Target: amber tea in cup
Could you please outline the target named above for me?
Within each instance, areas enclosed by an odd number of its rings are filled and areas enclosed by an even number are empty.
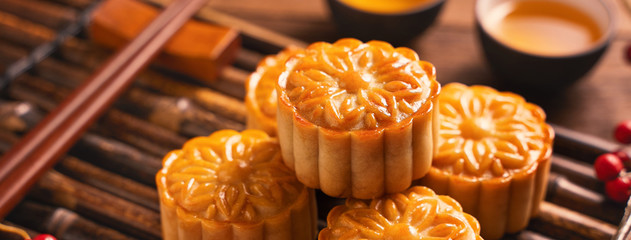
[[[608,5],[602,0],[477,0],[475,9],[476,27],[484,53],[493,71],[503,80],[510,85],[540,90],[547,88],[558,88],[566,86],[583,77],[595,64],[600,58],[613,38],[614,20]]]
[[[594,19],[576,7],[560,2],[538,0],[513,2],[508,1],[496,7],[489,14],[487,22],[488,30],[500,41],[507,45],[522,51],[537,54],[555,56],[578,53],[592,47],[600,38],[603,32]]]

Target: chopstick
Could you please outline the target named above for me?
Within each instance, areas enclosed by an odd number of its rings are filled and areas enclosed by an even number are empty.
[[[0,160],[0,206],[0,219],[5,217],[12,208],[22,199],[30,187],[50,168],[56,163],[59,159],[87,128],[90,124],[96,120],[131,83],[134,76],[143,69],[177,30],[194,14],[203,6],[206,0],[180,0],[172,3],[155,19],[131,42],[108,61],[71,94],[54,110],[4,155]]]

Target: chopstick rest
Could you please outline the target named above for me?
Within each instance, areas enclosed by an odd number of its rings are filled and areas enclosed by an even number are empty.
[[[189,20],[167,43],[155,62],[158,65],[204,81],[211,82],[215,81],[221,72],[222,68],[232,63],[240,47],[240,39],[238,31],[232,28],[213,25],[195,20]],[[117,49],[122,47],[135,36],[158,15],[158,9],[135,0],[108,0],[92,13],[92,20],[88,31],[92,41],[107,47]]]

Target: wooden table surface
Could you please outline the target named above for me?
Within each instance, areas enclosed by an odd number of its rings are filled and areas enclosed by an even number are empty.
[[[432,62],[437,67],[438,79],[442,84],[450,82],[462,82],[468,84],[485,84],[505,90],[515,91],[527,95],[527,99],[542,106],[548,115],[549,122],[613,141],[612,132],[617,123],[626,119],[631,119],[631,62],[625,61],[625,49],[631,45],[631,15],[626,12],[620,0],[607,0],[615,11],[617,20],[616,38],[600,61],[588,75],[564,91],[544,96],[533,96],[518,89],[503,89],[488,67],[481,50],[474,28],[474,18],[473,14],[474,0],[448,0],[434,26],[411,42],[409,46],[418,52],[422,59]],[[213,0],[208,4],[218,10],[249,21],[258,25],[293,37],[307,42],[320,41],[332,41],[345,36],[338,33],[330,15],[326,1],[316,0],[307,1],[301,0]]]

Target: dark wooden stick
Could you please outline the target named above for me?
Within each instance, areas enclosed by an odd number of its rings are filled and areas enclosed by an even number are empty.
[[[146,186],[119,175],[102,169],[71,156],[65,156],[56,167],[57,170],[84,183],[108,192],[112,194],[155,211],[159,211],[158,200],[158,196],[155,188]],[[0,129],[0,153],[7,151],[11,145],[18,141],[19,137],[9,132],[5,132],[4,129]],[[147,169],[154,169],[151,173],[147,174],[152,180],[161,166],[157,158],[154,163],[157,167],[143,166]],[[92,139],[96,136],[91,135],[83,137],[80,141],[86,141],[83,139]],[[121,159],[126,163],[134,159]],[[94,156],[97,152],[91,152]],[[88,155],[88,159],[94,157]],[[101,146],[102,148],[108,146]],[[103,149],[98,150],[103,151]]]
[[[41,232],[54,235],[57,239],[72,240],[94,239],[129,240],[135,239],[110,228],[95,223],[67,209],[61,208],[55,208],[47,206],[31,201],[24,201],[15,208],[7,217],[7,219]],[[37,235],[29,233],[32,237]]]
[[[142,239],[159,239],[161,235],[160,214],[157,212],[146,208],[87,185],[76,181],[65,176],[55,171],[48,171],[41,179],[31,193],[34,198],[44,202],[69,209],[93,220],[94,221],[112,228],[125,234]]]
[[[528,228],[533,231],[544,233],[549,236],[556,239],[592,239],[596,240],[609,239],[615,234],[616,230],[615,226],[601,221],[575,211],[572,211],[552,203],[546,202],[541,202],[539,214],[530,221]]]
[[[127,132],[122,131],[117,131],[116,133],[110,132],[108,133],[106,129],[102,127],[98,127],[95,132],[106,137],[115,139],[122,142],[129,144],[136,148],[137,148],[154,157],[159,158],[164,156],[170,151],[174,149],[157,145],[150,139]]]
[[[58,88],[52,83],[30,75],[28,74],[23,74],[14,81],[7,92],[10,97],[16,99],[29,102],[37,106],[47,112],[51,112],[63,99],[71,93],[71,90],[66,88]]]
[[[83,27],[87,22],[87,16],[91,11],[91,9],[87,9],[77,17],[77,20],[66,26],[54,35],[54,39],[38,46],[34,48],[30,51],[29,55],[22,58],[8,66],[3,75],[0,84],[0,88],[4,89],[13,79],[29,70],[34,64],[45,59],[50,55],[53,54],[58,45],[80,32]]]
[[[145,184],[151,186],[155,186],[155,173],[162,167],[160,158],[149,155],[121,142],[90,133],[85,133],[70,150],[71,155],[76,156],[84,160],[100,167]],[[7,108],[8,115],[1,115],[3,119],[14,119],[21,126],[25,126],[25,129],[17,129],[11,125],[4,125],[0,124],[0,151],[7,151],[13,143],[17,142],[19,138],[15,133],[27,131],[43,118],[42,114],[34,109],[33,104],[22,102],[15,102],[13,103],[0,104],[0,112]]]
[[[126,94],[122,98],[118,107],[150,121],[151,122],[166,128],[172,131],[180,133],[189,137],[204,135],[208,135],[213,132],[220,129],[227,129],[242,130],[246,127],[241,123],[223,117],[212,112],[201,110],[196,103],[187,98],[178,98],[158,95],[139,88],[133,88]]]
[[[242,48],[237,55],[237,57],[235,61],[235,66],[236,66],[249,72],[255,71],[260,61],[265,57],[264,54],[259,53],[245,48]]]
[[[563,176],[568,180],[584,188],[588,189],[592,191],[599,192],[603,191],[604,187],[604,183],[596,178],[593,167],[592,165],[581,161],[577,161],[573,160],[561,155],[554,154],[552,158],[551,171]]]
[[[557,204],[562,205],[566,208],[585,214],[612,224],[616,224],[620,223],[622,217],[624,206],[620,204],[617,204],[607,199],[602,192],[596,192],[578,185],[562,176],[555,173],[551,173],[548,183],[548,187],[546,197],[547,201]]]
[[[161,159],[148,154],[121,142],[94,134],[88,133],[83,136],[70,151],[71,154],[100,167],[117,173],[121,175],[149,186],[155,186],[155,174],[162,168]]]
[[[93,130],[107,136],[120,140],[144,150],[156,156],[161,157],[169,151],[176,147],[180,147],[185,139],[165,129],[112,108],[101,120],[101,124],[94,124]],[[26,75],[21,75],[9,90],[9,95],[15,98],[35,103],[44,109],[51,111],[58,105],[56,103],[66,95],[67,89],[59,88],[55,87],[52,83]],[[23,86],[28,84],[28,88]]]
[[[83,183],[97,188],[134,203],[155,211],[159,213],[159,204],[158,195],[155,189],[140,184],[136,182],[99,168],[73,157],[66,157],[55,167],[58,171],[74,179]]]
[[[0,100],[0,128],[7,129],[14,132],[25,132],[30,129],[38,123],[43,117],[43,113],[36,109],[35,106],[27,102],[6,102]]]
[[[78,14],[76,10],[47,2],[14,0],[3,0],[0,6],[0,10],[1,10],[46,26],[55,29],[60,29],[66,26],[75,20]]]
[[[62,44],[59,49],[59,57],[64,60],[74,65],[78,68],[84,68],[90,71],[97,69],[107,57],[111,52],[98,46],[92,43],[82,39],[76,38],[72,38]],[[144,71],[150,71],[148,69]]]
[[[14,15],[0,11],[0,39],[2,39],[17,45],[30,49],[32,49],[48,41],[52,41],[55,37],[55,32],[51,29],[26,21]]]
[[[12,46],[4,41],[0,40],[0,63],[5,64],[3,65],[8,65],[27,55],[28,54],[26,50]]]
[[[83,69],[79,69],[75,67],[68,63],[51,58],[48,58],[35,65],[33,69],[34,75],[39,76],[52,82],[58,85],[73,89],[79,86],[90,76],[90,71]]]
[[[9,149],[13,144],[13,143],[18,141],[20,139],[15,134],[5,129],[0,129],[0,152],[4,152]]]
[[[110,109],[101,121],[105,125],[115,125],[123,121],[123,126],[130,126],[128,130],[132,129],[140,134],[154,139],[155,142],[171,148],[181,146],[185,139],[163,129],[159,128],[152,124],[148,124],[142,120],[132,117],[127,114],[114,109]],[[16,81],[14,85],[19,86],[25,86],[36,92],[41,93],[42,97],[48,99],[28,99],[47,106],[52,104],[45,104],[51,101],[58,102],[62,100],[70,93],[70,89],[29,75],[22,75]],[[147,110],[148,106],[155,105],[154,101],[167,101],[168,97],[150,96],[146,94],[141,94],[141,96],[132,96],[132,94],[123,95],[123,100],[127,100],[127,102],[123,101],[119,105],[135,104],[142,108],[144,106],[143,110]],[[224,121],[218,120],[214,122],[218,124],[213,127],[217,128],[230,127],[239,128],[241,124],[230,121]],[[183,115],[178,116],[174,116],[194,122],[197,119]],[[136,93],[144,91],[133,87],[130,93]],[[166,110],[170,109],[158,109],[154,107],[150,112]],[[196,124],[209,124],[213,122],[200,122]],[[10,88],[10,93],[13,92]]]
[[[8,13],[0,12],[0,38],[19,46],[31,49],[35,48],[41,45],[54,40],[58,32],[45,26],[23,19],[17,17]],[[65,59],[79,66],[83,66],[91,70],[96,70],[106,60],[110,53],[103,49],[79,38],[69,37],[59,46],[59,54]]]
[[[146,121],[120,111],[115,109],[112,109],[103,116],[103,125],[97,130],[102,134],[113,137],[122,136],[127,136],[142,138],[149,140],[153,146],[157,147],[162,150],[153,153],[163,157],[169,151],[180,147],[185,143],[187,139],[172,132],[166,129],[152,124]],[[124,129],[135,129],[133,136],[127,131]]]
[[[210,89],[175,81],[164,76],[153,72],[148,72],[138,77],[137,82],[139,85],[162,93],[168,95],[180,97],[188,97],[192,99],[201,106],[209,110],[239,122],[245,123],[246,115],[245,105],[240,100],[226,96],[216,91]]]
[[[30,187],[72,144],[78,137],[114,100],[131,82],[132,78],[138,73],[187,19],[199,9],[205,1],[199,0],[183,0],[175,2],[168,7],[133,41],[78,89],[55,110],[0,159],[0,191],[5,192],[0,197],[0,218],[5,216],[7,212],[16,205]]]
[[[93,128],[97,131],[109,136],[119,139],[124,140],[132,145],[145,149],[157,156],[162,156],[171,149],[178,148],[184,143],[186,139],[164,128],[135,117],[115,109],[110,109],[100,120],[100,126]],[[44,80],[25,74],[17,79],[9,90],[9,94],[15,98],[33,102],[45,109],[50,111],[57,105],[55,104],[63,99],[69,94],[70,90],[56,85]],[[152,141],[147,142],[147,138]]]
[[[251,72],[233,67],[224,67],[221,72],[219,81],[209,82],[204,84],[212,88],[235,98],[239,99],[243,99],[245,96],[245,81]]]
[[[557,125],[552,125],[555,131],[554,150],[555,152],[569,157],[578,160],[589,163],[593,163],[596,158],[600,155],[609,152],[613,152],[622,148],[621,146],[615,143],[586,134],[582,133]]]

